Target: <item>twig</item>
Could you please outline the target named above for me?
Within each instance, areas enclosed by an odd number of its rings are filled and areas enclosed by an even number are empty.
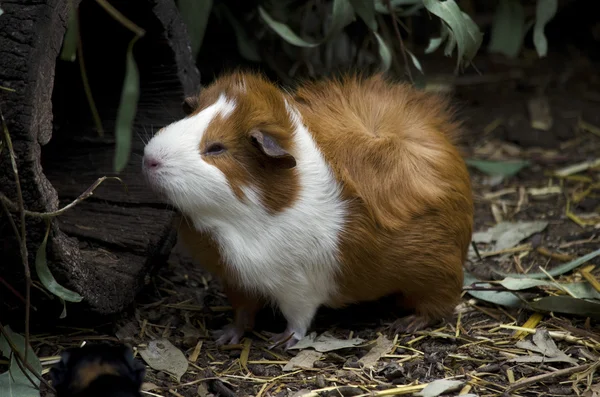
[[[25,298],[26,302],[25,315],[25,357],[27,353],[29,342],[30,302],[31,302],[31,275],[28,260],[28,253],[26,243],[26,234],[25,213],[24,204],[15,153],[10,135],[1,108],[0,111],[0,118],[4,134],[5,141],[8,148],[16,186],[21,226],[19,246],[20,244],[20,252],[26,280],[26,291]],[[8,217],[12,219],[11,215],[8,213]]]
[[[395,33],[400,44],[401,51],[403,58],[405,66],[406,71],[410,81],[414,84],[414,82],[411,71],[403,41],[401,35],[391,2],[391,0],[386,0],[387,7],[393,21],[393,25]]]
[[[584,371],[597,363],[591,363],[569,368],[558,370],[544,374],[539,375],[520,380],[507,387],[504,393],[509,393],[518,389],[549,379],[563,376],[570,375],[577,372]]]
[[[23,365],[26,368],[37,378],[43,383],[51,390],[55,393],[55,389],[39,374],[35,371],[23,356],[18,350],[10,338],[8,334],[2,324],[0,322],[0,332],[5,338],[12,351],[16,356],[18,361],[20,361]],[[32,383],[35,387],[35,383],[28,377],[28,378]],[[22,372],[27,375],[26,371]],[[27,345],[25,347],[27,350]]]
[[[108,179],[115,179],[123,183],[125,183],[118,177],[109,177],[105,176],[98,179],[76,199],[62,208],[56,211],[48,212],[38,212],[25,210],[25,215],[32,217],[44,219],[48,219],[56,217],[62,214],[93,195],[95,189],[103,182]],[[0,192],[0,201],[2,204],[7,206],[9,210],[16,211],[18,207],[4,195]]]
[[[79,28],[78,10],[77,9],[73,11],[73,17],[75,21],[77,40],[77,45],[78,63],[80,68],[80,72],[84,89],[93,118],[100,137],[104,136],[104,132],[101,120],[94,100],[92,94],[85,66],[83,54],[82,41]],[[71,7],[75,7],[75,5],[71,3]]]
[[[96,0],[97,3],[116,20],[139,37],[145,36],[145,30],[141,28],[134,23],[126,17],[109,3],[105,0]]]

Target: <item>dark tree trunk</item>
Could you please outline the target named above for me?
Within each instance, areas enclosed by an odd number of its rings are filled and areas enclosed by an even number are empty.
[[[15,148],[26,210],[39,212],[54,211],[73,200],[100,177],[116,175],[112,168],[114,151],[114,126],[124,77],[126,49],[133,34],[110,16],[95,1],[85,0],[78,6],[85,65],[92,92],[105,132],[101,138],[95,128],[84,90],[78,62],[61,61],[59,57],[68,17],[69,0],[4,0],[0,4],[5,13],[0,18],[0,86],[16,90],[12,92],[0,89],[0,102]],[[93,196],[54,220],[47,249],[48,264],[58,282],[82,295],[83,302],[69,307],[107,314],[118,312],[127,306],[147,281],[149,272],[167,256],[176,239],[171,225],[172,212],[159,202],[146,187],[141,177],[140,156],[143,147],[142,138],[180,116],[180,104],[184,96],[193,93],[199,84],[199,75],[192,58],[186,29],[172,0],[147,0],[141,1],[111,0],[111,4],[147,32],[134,46],[134,55],[139,69],[141,90],[134,135],[133,151],[128,166],[119,176],[127,186],[128,192],[117,181],[107,181],[97,189]],[[24,304],[9,287],[24,295],[23,269],[15,236],[7,217],[0,207],[0,313],[23,312]],[[45,221],[28,217],[26,224],[30,268],[35,282],[35,254],[45,234]],[[0,155],[0,191],[17,204],[17,196],[8,151],[5,146]],[[56,298],[51,301],[37,288],[32,288],[32,302],[38,310],[33,313],[57,316],[63,308]],[[18,213],[12,217],[18,222]]]

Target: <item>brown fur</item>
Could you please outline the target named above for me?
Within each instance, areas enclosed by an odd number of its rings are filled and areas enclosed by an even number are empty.
[[[416,309],[418,315],[429,320],[435,320],[451,314],[460,297],[463,275],[463,265],[471,238],[473,207],[469,173],[454,143],[459,139],[460,127],[453,119],[444,98],[419,91],[406,84],[391,84],[378,75],[365,79],[351,77],[335,82],[318,82],[305,85],[298,90],[295,97],[304,121],[343,186],[343,197],[350,202],[350,217],[340,248],[344,268],[339,279],[342,291],[329,305],[337,307],[356,302],[374,300],[390,294],[400,294],[405,307]]]
[[[339,307],[355,302],[375,300],[387,295],[396,294],[404,306],[415,309],[420,323],[425,324],[451,314],[460,297],[464,263],[472,232],[473,206],[469,174],[455,145],[460,134],[460,125],[454,121],[447,102],[441,97],[421,92],[406,84],[394,84],[377,75],[368,78],[348,77],[335,81],[325,81],[302,84],[293,95],[285,94],[259,76],[243,73],[235,73],[221,78],[203,92],[198,101],[197,112],[213,103],[222,92],[236,101],[236,110],[227,119],[217,119],[211,124],[201,145],[205,146],[214,141],[223,142],[229,149],[228,156],[217,156],[211,161],[224,172],[233,188],[243,200],[240,187],[250,183],[257,185],[266,207],[274,213],[293,205],[298,191],[297,177],[293,169],[282,169],[258,153],[248,141],[248,133],[257,127],[274,137],[287,152],[294,153],[291,137],[292,126],[284,106],[284,97],[299,110],[304,122],[342,186],[344,199],[349,203],[349,218],[340,245],[340,257],[343,267],[338,279],[341,291],[327,306]],[[220,260],[218,250],[209,237],[189,228],[185,222],[181,222],[180,235],[200,261],[226,281],[235,277]],[[237,289],[230,290],[229,295],[239,308],[243,300],[258,302]]]

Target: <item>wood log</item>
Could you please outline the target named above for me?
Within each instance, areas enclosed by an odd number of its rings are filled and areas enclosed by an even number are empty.
[[[0,85],[15,92],[0,89],[0,103],[15,149],[25,208],[31,211],[45,212],[57,210],[77,197],[101,176],[119,176],[129,189],[115,181],[105,181],[92,196],[53,220],[47,248],[47,259],[50,270],[59,283],[83,296],[82,303],[68,305],[72,309],[102,314],[116,313],[127,307],[148,280],[151,270],[165,260],[175,241],[171,211],[157,200],[147,188],[141,175],[141,156],[144,141],[151,132],[182,116],[181,103],[184,97],[196,91],[200,80],[191,52],[187,31],[173,0],[111,0],[110,4],[147,32],[133,47],[140,76],[140,94],[134,129],[133,153],[125,170],[118,175],[113,171],[114,127],[124,79],[126,49],[134,35],[105,11],[96,1],[42,0],[4,0],[1,4],[4,14],[0,16]],[[24,275],[16,237],[5,213],[0,206],[0,313],[23,313]],[[95,126],[85,93],[78,61],[64,61],[59,57],[68,20],[69,4],[78,5],[83,57],[88,80],[104,130],[102,137]],[[34,282],[39,286],[34,266],[36,252],[44,237],[46,226],[44,220],[28,217],[26,222],[28,256]],[[63,305],[40,288],[32,288],[33,315],[58,317]],[[12,201],[18,203],[7,145],[0,153],[0,191]],[[19,226],[19,213],[12,213],[13,218]]]

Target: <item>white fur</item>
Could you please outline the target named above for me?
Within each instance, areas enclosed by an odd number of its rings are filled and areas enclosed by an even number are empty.
[[[286,103],[288,111],[295,128],[294,134],[296,169],[301,189],[294,205],[274,215],[269,214],[262,204],[256,187],[250,186],[244,188],[247,200],[238,200],[220,170],[202,160],[197,148],[204,130],[218,112],[225,116],[233,111],[236,105],[222,97],[215,104],[196,115],[174,123],[150,141],[145,149],[145,154],[160,155],[165,169],[160,176],[150,180],[179,208],[191,219],[198,230],[209,232],[218,242],[225,261],[239,272],[242,285],[266,295],[279,307],[288,321],[288,331],[295,333],[295,338],[303,338],[318,307],[327,301],[338,290],[333,278],[339,270],[338,245],[346,217],[346,208],[340,196],[340,186],[296,110]]]

